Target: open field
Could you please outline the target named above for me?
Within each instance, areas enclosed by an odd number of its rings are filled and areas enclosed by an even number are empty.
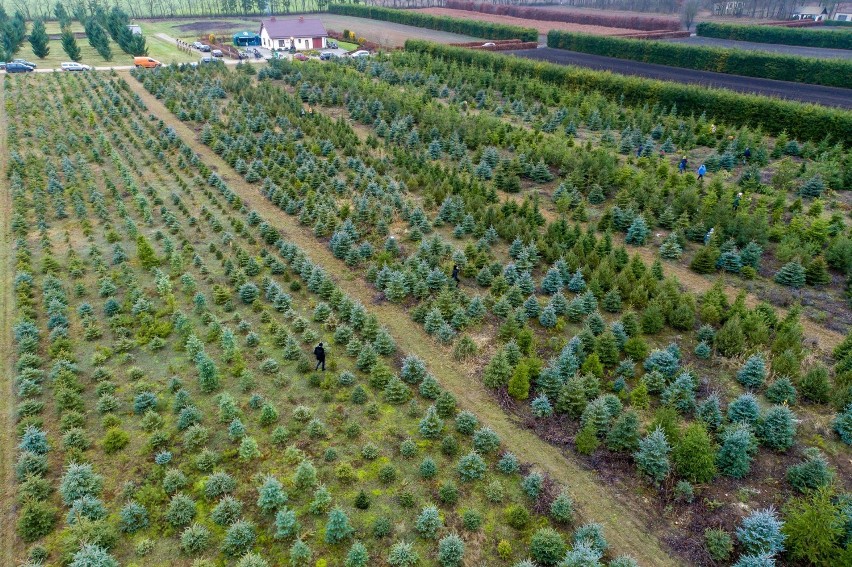
[[[693,45],[707,46],[770,52],[806,57],[821,58],[827,58],[852,59],[852,54],[849,50],[817,48],[809,47],[739,41],[697,36],[686,38],[664,40]]]
[[[841,528],[813,537],[814,516],[828,525],[852,525],[852,316],[848,286],[852,278],[852,142],[841,129],[852,117],[847,112],[726,94],[728,106],[700,114],[701,101],[724,100],[718,92],[648,83],[678,105],[636,99],[640,82],[497,55],[411,41],[407,47],[363,59],[201,66],[0,76],[0,138],[8,150],[0,159],[0,193],[9,200],[0,216],[0,283],[7,296],[0,317],[5,418],[2,501],[4,565],[318,567],[547,567],[726,566],[757,561],[794,565],[811,556],[834,566],[852,554],[852,541]],[[143,22],[149,44],[168,62],[169,36],[190,40],[209,27],[221,35],[253,26],[249,20]],[[391,47],[410,37],[465,37],[333,15],[325,24]],[[747,107],[768,109],[756,124],[732,122]],[[803,116],[831,116],[832,123],[816,130]]]
[[[519,56],[569,65],[573,65],[623,74],[690,84],[718,87],[745,93],[754,93],[779,98],[846,108],[852,108],[852,100],[849,89],[772,80],[681,68],[664,65],[634,61],[604,56],[543,47],[533,50],[525,50],[513,52]]]
[[[630,30],[622,28],[584,25],[571,23],[528,19],[476,12],[443,8],[427,8],[418,10],[429,14],[466,19],[480,20],[495,23],[525,27],[531,27],[537,29],[540,35],[546,35],[549,31],[554,29],[602,35],[612,35],[623,34]]]

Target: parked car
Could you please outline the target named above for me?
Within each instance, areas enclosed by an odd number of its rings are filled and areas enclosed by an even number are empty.
[[[482,44],[482,47],[494,47],[497,45],[493,42],[489,42]]]
[[[144,56],[134,57],[134,63],[135,67],[140,68],[156,68],[162,66],[162,63],[152,58]]]
[[[293,55],[293,58],[300,61],[306,61],[310,58],[304,54],[302,53],[297,53]]]
[[[200,63],[203,64],[207,64],[216,62],[215,58],[211,56],[204,56],[200,58]]]
[[[32,72],[35,70],[31,67],[22,63],[14,62],[10,62],[6,64],[6,73],[13,73]]]
[[[191,45],[196,49],[201,50],[204,45],[200,41],[196,41]]]
[[[223,57],[223,53],[222,51],[218,49],[214,49],[211,53],[212,57],[217,58],[221,58]]]
[[[352,58],[368,57],[370,54],[370,52],[366,50],[358,50],[356,51],[351,53],[348,55]]]
[[[7,63],[5,62],[0,62],[0,70],[5,70],[6,68]]]
[[[92,69],[91,66],[83,64],[76,62],[61,62],[61,69],[65,71],[87,71]]]
[[[24,65],[28,66],[36,70],[37,66],[37,65],[24,59],[17,58],[12,60],[12,62],[16,63],[20,63]]]
[[[323,52],[319,55],[320,60],[329,60],[338,58],[338,57],[335,53],[331,52]]]
[[[211,51],[211,47],[208,45],[204,44],[200,44],[200,46],[198,49],[203,52],[209,52]]]

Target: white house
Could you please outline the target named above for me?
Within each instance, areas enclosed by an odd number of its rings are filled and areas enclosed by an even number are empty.
[[[822,6],[805,6],[793,11],[791,18],[795,20],[807,20],[822,21],[828,17],[828,12],[826,8]]]
[[[260,33],[262,46],[271,49],[290,49],[292,45],[297,50],[321,49],[327,46],[328,33],[320,20],[303,18],[279,20],[274,17],[267,19],[261,19]]]
[[[835,8],[835,13],[833,19],[837,21],[843,21],[852,22],[852,4],[840,4]]]

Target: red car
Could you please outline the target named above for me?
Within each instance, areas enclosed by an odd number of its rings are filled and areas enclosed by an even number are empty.
[[[297,53],[293,55],[293,58],[300,61],[306,61],[310,58],[304,54],[302,53]]]

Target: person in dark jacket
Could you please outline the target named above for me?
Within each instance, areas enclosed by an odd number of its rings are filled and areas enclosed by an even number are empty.
[[[679,173],[682,174],[684,173],[687,167],[687,157],[683,156],[678,165]]]
[[[314,350],[314,354],[317,360],[317,364],[315,368],[315,371],[322,367],[322,371],[325,371],[325,352],[322,341]]]
[[[457,286],[460,284],[459,273],[459,268],[458,266],[454,264],[452,272],[452,278],[455,282]]]

